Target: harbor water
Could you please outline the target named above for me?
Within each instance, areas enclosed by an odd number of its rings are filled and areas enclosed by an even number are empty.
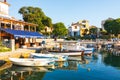
[[[60,62],[56,62],[55,66],[51,67],[25,67],[15,66],[13,65],[12,67],[5,69],[1,71],[0,72],[0,80],[120,80],[120,55],[114,51],[107,51],[101,50],[103,51],[99,51],[95,52],[92,56],[86,56],[82,57],[80,61],[72,61]]]

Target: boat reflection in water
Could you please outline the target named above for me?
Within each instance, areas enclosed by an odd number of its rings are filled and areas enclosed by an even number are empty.
[[[52,67],[26,67],[16,66],[12,66],[11,68],[3,70],[1,76],[0,74],[0,79],[5,80],[27,80],[25,79],[30,80],[36,80],[37,79],[42,80],[42,79],[46,72],[50,72],[54,70],[54,66]]]
[[[90,60],[91,59],[93,58],[88,59],[87,60],[85,56],[81,57],[80,56],[79,59],[74,60],[76,59],[64,62],[57,62],[55,65],[55,69],[66,70],[76,70],[74,71],[78,70],[78,66],[81,66],[89,64]],[[79,57],[74,57],[74,58],[78,58]],[[87,56],[90,57],[92,56]]]
[[[68,61],[64,62],[57,62],[55,66],[56,69],[67,70],[78,70],[78,66],[76,65],[78,65],[76,61]]]
[[[75,60],[73,61],[72,59],[71,61],[59,62],[55,63],[54,67],[27,67],[13,66],[10,68],[4,69],[0,71],[0,80],[112,80],[110,79],[119,80],[120,78],[120,56],[118,56],[119,52],[120,51],[116,52],[116,50],[111,50],[113,51],[107,50],[109,51],[105,50],[103,53],[103,51],[99,51],[91,56],[84,56],[79,58],[81,59],[75,59],[76,57],[72,58],[74,57],[70,58]],[[116,75],[111,75],[111,74],[115,74]]]
[[[5,80],[33,80],[37,79],[42,80],[42,79],[47,72],[53,72],[55,69],[58,70],[56,69],[61,70],[76,70],[74,71],[78,70],[78,65],[81,64],[87,64],[84,62],[88,62],[85,60],[81,61],[70,61],[60,62],[56,62],[54,66],[50,67],[28,67],[16,66],[14,65],[10,68],[3,70],[0,76],[0,79]]]
[[[29,67],[17,66],[13,65],[15,66],[13,66],[8,70],[13,71],[17,71],[15,72],[19,71],[17,72],[21,71],[28,72],[28,71],[41,72],[52,72],[50,71],[54,70],[54,66],[46,67]]]
[[[118,69],[120,69],[120,50],[118,49],[114,49],[110,50],[106,52],[104,52],[103,56],[102,54],[102,59],[104,63],[104,64],[114,67]]]
[[[116,56],[120,56],[120,50],[118,49],[113,49],[112,54]]]

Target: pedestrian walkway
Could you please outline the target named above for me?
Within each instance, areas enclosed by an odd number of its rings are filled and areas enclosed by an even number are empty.
[[[32,53],[36,51],[36,49],[41,48],[39,47],[34,47],[36,48],[31,47],[29,48],[24,48],[26,49],[22,48],[17,49],[14,51],[4,52],[0,52],[0,60],[8,60],[10,56],[11,57],[20,57],[21,56],[28,57],[30,53]]]

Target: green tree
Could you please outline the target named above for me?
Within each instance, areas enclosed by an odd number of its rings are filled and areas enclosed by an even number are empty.
[[[47,17],[45,17],[45,18],[41,20],[44,26],[52,27],[52,22],[51,18]]]
[[[117,19],[116,19],[114,23],[113,33],[116,37],[120,32],[120,18],[119,18]]]
[[[104,24],[104,27],[106,31],[110,34],[114,34],[116,37],[120,32],[120,18],[112,20],[106,20]]]
[[[44,13],[41,8],[36,7],[32,7],[28,6],[30,7],[24,7],[20,8],[19,12],[22,16],[24,21],[32,23],[38,24],[37,31],[43,30],[45,26],[50,26],[51,28],[52,24],[52,20],[44,14]]]
[[[90,34],[97,34],[97,32],[98,28],[94,26],[92,26],[89,31],[90,31]]]
[[[106,20],[104,24],[104,28],[108,33],[112,34],[112,32],[113,24],[114,20]]]
[[[53,24],[53,35],[57,37],[62,37],[67,35],[68,31],[65,26],[64,23],[60,22],[59,22],[55,24]]]

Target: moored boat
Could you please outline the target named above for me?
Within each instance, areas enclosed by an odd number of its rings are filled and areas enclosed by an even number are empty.
[[[84,55],[84,51],[72,51],[68,50],[70,51],[50,51],[52,54],[57,55],[57,54],[66,56],[70,57],[68,56],[80,56]]]
[[[94,51],[94,48],[89,48],[79,45],[75,44],[77,45],[64,45],[63,50],[67,50],[73,52],[71,51],[77,52],[84,51],[84,54],[91,53],[95,52]]]
[[[52,66],[54,64],[54,60],[50,59],[39,59],[25,58],[9,58],[9,59],[14,65],[25,66]]]
[[[39,58],[40,59],[44,58],[48,59],[52,59],[56,61],[65,61],[69,58],[67,57],[69,56],[65,55],[53,54],[49,53],[51,54],[46,54],[36,53],[32,53],[31,52],[30,57],[35,58]]]
[[[94,52],[94,48],[87,48],[83,46],[78,45],[74,45],[74,48],[70,47],[72,48],[68,47],[67,50],[72,51],[77,51],[75,52],[80,51],[84,51],[84,55],[90,55]]]

